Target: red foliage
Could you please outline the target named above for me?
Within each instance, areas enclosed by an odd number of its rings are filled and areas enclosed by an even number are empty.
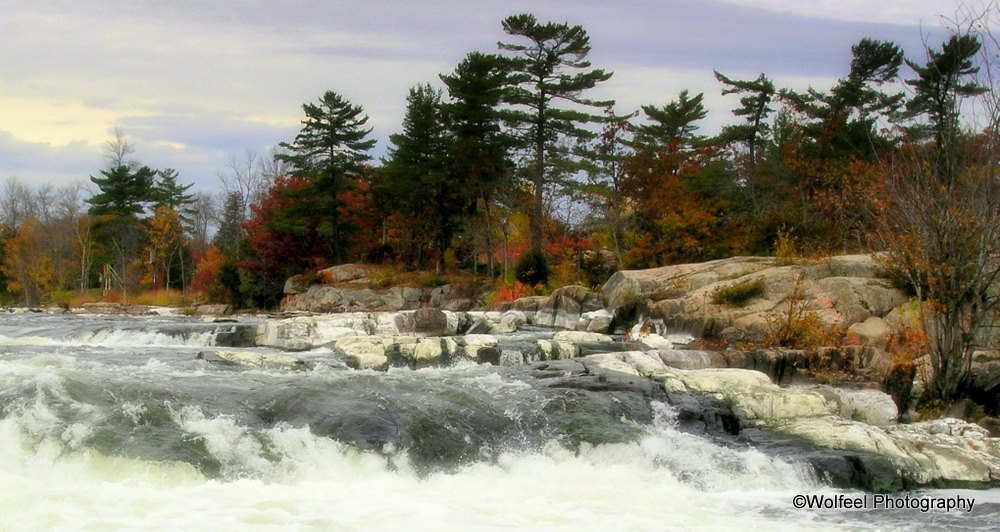
[[[342,192],[337,196],[341,203],[342,215],[345,222],[353,226],[354,231],[349,238],[347,253],[348,257],[358,257],[374,247],[380,242],[383,218],[377,211],[370,184],[362,179],[354,182],[353,188]]]
[[[294,214],[294,207],[300,202],[307,202],[311,200],[308,190],[312,186],[305,179],[279,177],[260,204],[252,206],[252,218],[243,225],[250,246],[256,257],[240,262],[240,266],[252,272],[259,272],[269,279],[279,281],[300,272],[308,266],[313,265],[325,255],[325,248],[315,228],[322,222],[318,217],[304,217]]]

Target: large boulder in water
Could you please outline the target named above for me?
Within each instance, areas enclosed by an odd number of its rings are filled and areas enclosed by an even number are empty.
[[[235,365],[255,367],[264,369],[297,370],[305,369],[305,363],[301,360],[285,354],[248,351],[208,350],[198,353],[196,358],[213,363],[231,364]]]
[[[553,327],[563,329],[575,329],[580,321],[582,314],[596,311],[603,308],[603,298],[601,294],[592,292],[583,286],[565,286],[555,290],[541,305],[535,314],[533,320],[533,324],[545,327]]]

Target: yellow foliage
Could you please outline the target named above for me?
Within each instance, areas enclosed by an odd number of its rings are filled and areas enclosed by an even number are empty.
[[[12,291],[21,293],[25,299],[25,303],[31,305],[38,304],[42,295],[50,292],[58,287],[53,259],[43,241],[45,232],[34,219],[29,217],[24,222],[11,239],[7,241],[4,250],[3,270],[11,279],[8,283],[8,288]]]
[[[788,309],[782,314],[775,317],[768,318],[767,323],[768,328],[763,338],[756,342],[752,342],[739,346],[743,349],[782,347],[796,349],[813,349],[817,347],[836,345],[840,343],[845,333],[840,328],[832,326],[824,322],[816,312],[806,310],[804,289],[801,284],[805,276],[800,275],[792,292],[787,299]]]
[[[779,265],[788,265],[795,264],[797,260],[802,256],[800,240],[794,235],[786,227],[782,227],[777,230],[777,237],[774,244],[774,255]]]
[[[161,289],[143,292],[136,296],[134,302],[137,304],[144,305],[170,307],[180,307],[190,305],[190,300],[184,296],[182,292],[171,289]]]
[[[901,315],[900,330],[889,338],[889,343],[887,349],[895,363],[912,363],[927,353],[930,345],[930,339],[925,329],[919,306],[911,304],[901,308]]]

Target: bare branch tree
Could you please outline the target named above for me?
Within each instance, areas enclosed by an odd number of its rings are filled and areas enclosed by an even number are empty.
[[[923,323],[930,340],[930,391],[934,397],[949,400],[958,394],[969,379],[974,351],[994,322],[1000,303],[1000,143],[997,126],[998,93],[991,72],[997,71],[995,51],[982,56],[978,73],[969,65],[971,45],[982,41],[985,16],[997,14],[997,2],[991,2],[989,13],[962,12],[950,22],[953,35],[940,52],[929,51],[927,67],[914,68],[922,78],[913,82],[918,96],[927,99],[928,119],[936,133],[936,138],[907,146],[882,164],[885,186],[884,194],[876,199],[878,227],[875,232],[875,244],[887,251],[890,264],[902,272],[920,300]],[[978,131],[966,131],[958,122],[964,96],[978,94],[981,105],[989,111],[985,127]],[[979,86],[966,80],[976,73]],[[998,43],[987,35],[986,42]],[[933,83],[933,92],[925,89]]]
[[[132,169],[138,167],[138,162],[127,158],[135,151],[134,145],[128,142],[125,136],[123,129],[119,127],[115,127],[113,131],[113,137],[106,142],[104,157],[108,168],[114,168],[120,166],[126,166]]]

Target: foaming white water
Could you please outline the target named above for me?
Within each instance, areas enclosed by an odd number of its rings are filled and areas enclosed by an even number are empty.
[[[172,413],[187,438],[198,439],[223,466],[223,480],[209,480],[188,464],[108,457],[81,447],[76,429],[52,430],[58,423],[41,402],[0,421],[0,513],[11,530],[72,530],[93,528],[159,530],[497,530],[524,529],[539,530],[830,529],[830,523],[811,525],[790,509],[791,495],[816,486],[795,466],[748,451],[726,450],[705,440],[678,432],[670,421],[669,409],[662,406],[658,423],[639,443],[587,446],[575,451],[553,442],[538,452],[508,452],[491,463],[472,464],[454,472],[418,476],[403,452],[381,454],[364,451],[312,434],[307,427],[280,426],[255,433],[227,416],[207,416],[197,407],[185,406]],[[706,473],[719,458],[739,465],[722,467],[716,475]],[[672,469],[689,457],[688,473]],[[689,470],[700,470],[702,477],[691,483]]]
[[[124,346],[182,346],[191,347],[214,346],[216,335],[215,331],[194,332],[181,336],[177,336],[154,331],[111,329],[103,329],[84,333],[72,340],[71,344],[75,345]]]

